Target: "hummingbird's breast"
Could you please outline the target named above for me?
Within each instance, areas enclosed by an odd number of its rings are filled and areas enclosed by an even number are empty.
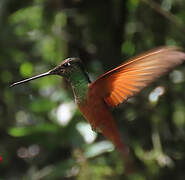
[[[105,127],[111,131],[116,128],[113,117],[107,106],[104,101],[104,100],[99,97],[97,96],[99,95],[94,95],[94,97],[91,93],[91,96],[87,95],[87,97],[86,101],[82,103],[78,103],[78,106],[83,115],[88,121],[90,123],[93,130],[101,132],[104,130],[105,132]]]
[[[78,104],[82,104],[86,101],[87,97],[87,94],[89,86],[89,82],[85,74],[83,73],[85,72],[77,72],[79,73],[75,73],[71,75],[70,79],[71,87],[72,87],[75,99],[75,102]]]
[[[77,103],[79,108],[83,115],[88,121],[91,125],[92,129],[96,131],[100,130],[101,125],[102,126],[104,119],[106,119],[106,116],[109,116],[110,119],[111,114],[109,114],[109,113],[105,107],[104,104],[99,98],[95,97],[89,97],[84,101],[86,102],[81,103]]]

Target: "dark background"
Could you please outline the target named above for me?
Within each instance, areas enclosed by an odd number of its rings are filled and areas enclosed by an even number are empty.
[[[0,180],[41,180],[75,179],[82,180],[103,180],[112,179],[119,180],[126,179],[124,172],[124,164],[118,151],[114,150],[112,145],[100,134],[95,138],[86,122],[74,104],[72,91],[69,85],[62,79],[58,77],[47,77],[10,89],[9,85],[13,82],[44,72],[58,64],[67,57],[76,56],[83,60],[92,79],[96,79],[99,75],[121,63],[128,58],[155,47],[167,45],[176,45],[185,48],[185,0],[160,0],[156,1],[138,0],[35,0],[24,1],[12,0],[0,0],[0,154],[2,158],[0,165]],[[167,179],[184,180],[185,174],[185,66],[182,65],[172,72],[160,79],[134,98],[114,109],[113,113],[123,139],[131,149],[131,156],[138,171],[126,178],[133,180],[162,180]],[[90,135],[91,139],[83,140]],[[64,119],[70,121],[64,123]]]

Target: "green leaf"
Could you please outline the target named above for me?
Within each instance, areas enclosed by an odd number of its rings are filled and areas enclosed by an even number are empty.
[[[39,99],[34,100],[30,105],[31,110],[34,112],[47,112],[53,108],[54,106],[55,108],[55,103],[49,100],[50,99],[44,99],[46,98],[42,99],[40,98],[41,99],[37,98]]]
[[[27,62],[23,63],[20,67],[20,72],[23,77],[27,77],[31,76],[31,75],[33,71],[33,66],[30,62]]]
[[[37,133],[46,133],[51,132],[49,133],[53,132],[57,132],[60,127],[57,125],[49,123],[45,123],[40,125],[35,126],[23,127],[15,127],[9,128],[8,133],[12,136],[16,137],[20,137],[29,135]]]
[[[134,54],[135,50],[135,45],[130,41],[125,41],[122,45],[122,49],[121,47],[122,53],[123,53],[130,56]]]

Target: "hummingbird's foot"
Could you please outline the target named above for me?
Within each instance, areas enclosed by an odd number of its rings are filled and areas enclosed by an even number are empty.
[[[100,127],[91,126],[92,131],[96,132],[97,133],[101,133],[102,132]]]

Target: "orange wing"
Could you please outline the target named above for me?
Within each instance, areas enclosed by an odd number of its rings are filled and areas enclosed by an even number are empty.
[[[133,96],[157,78],[167,72],[171,69],[185,60],[185,53],[181,52],[178,48],[174,47],[162,47],[145,53],[132,59],[126,63],[123,64],[115,68],[104,74],[91,84],[89,88],[90,93],[95,93],[100,95],[109,106],[115,106],[121,103],[126,100],[130,97]]]

